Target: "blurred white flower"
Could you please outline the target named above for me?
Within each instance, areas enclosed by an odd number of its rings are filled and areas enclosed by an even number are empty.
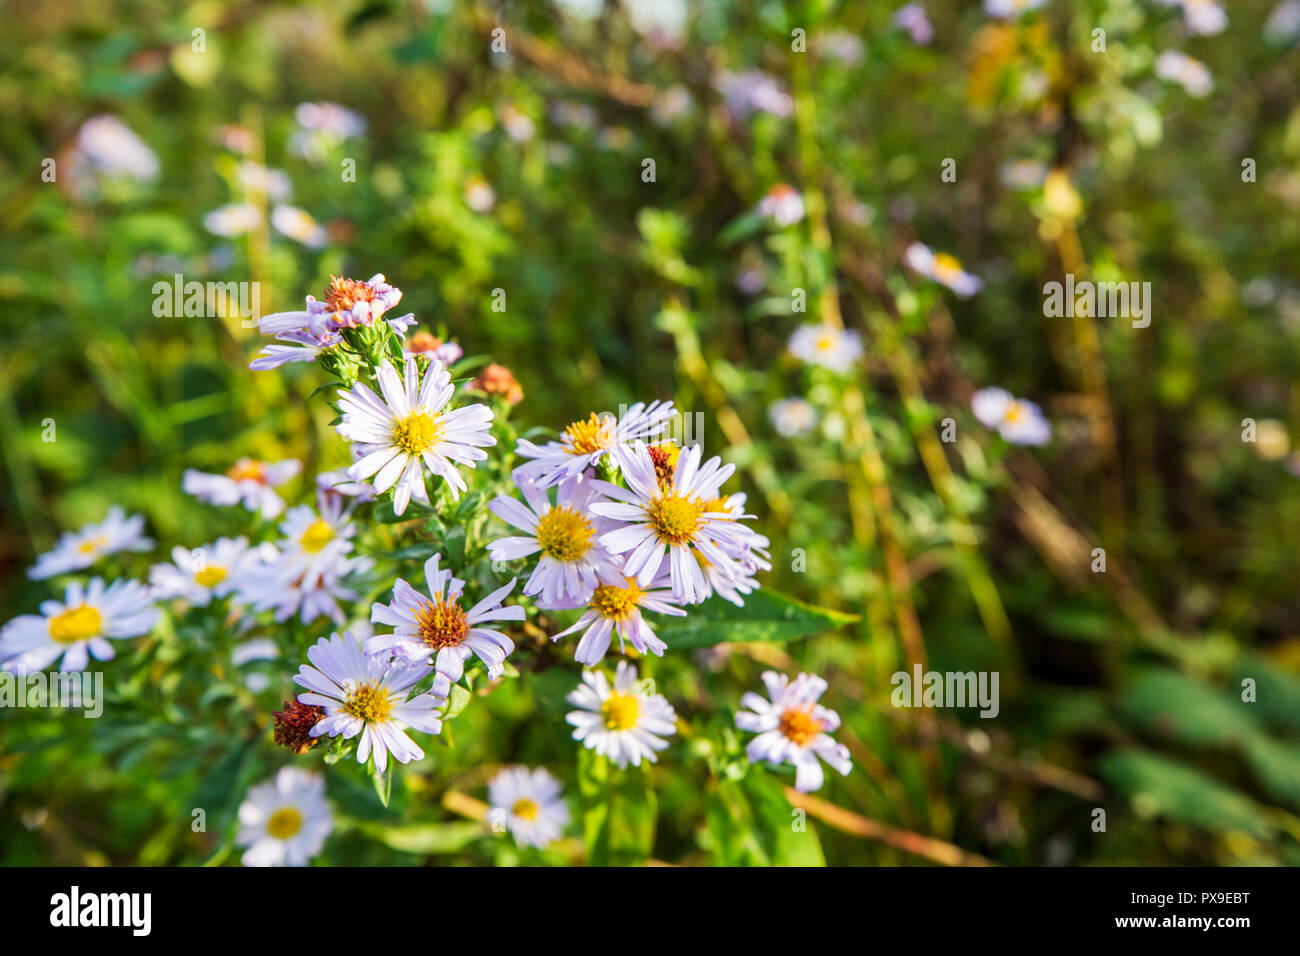
[[[1213,81],[1210,71],[1203,63],[1178,51],[1169,50],[1160,54],[1155,63],[1155,74],[1162,79],[1180,84],[1191,97],[1202,98],[1208,95],[1213,89]]]
[[[923,275],[948,287],[960,297],[967,298],[979,291],[984,283],[981,279],[969,273],[965,272],[959,260],[947,253],[936,253],[922,243],[912,242],[905,251],[905,260],[910,267]]]
[[[274,779],[251,788],[237,812],[240,826],[235,843],[247,848],[242,858],[243,865],[253,867],[276,866],[305,866],[320,850],[333,827],[332,813],[325,799],[323,776],[294,767],[282,767]]]
[[[796,397],[776,401],[769,409],[769,417],[778,435],[789,438],[807,432],[816,424],[817,416],[814,407],[804,399]]]
[[[542,848],[558,839],[569,820],[569,811],[563,799],[559,782],[543,768],[530,769],[520,766],[506,768],[497,774],[489,784],[489,802],[493,808],[489,815],[489,820],[500,817],[518,845]]]
[[[790,354],[807,363],[821,366],[840,373],[847,373],[863,354],[862,340],[856,331],[844,330],[828,325],[809,324],[799,327],[792,335],[787,346]]]
[[[998,432],[1004,439],[1013,444],[1035,446],[1047,444],[1051,437],[1051,426],[1036,403],[1025,399],[1017,399],[1009,391],[996,387],[989,387],[977,391],[972,398],[972,410],[976,418],[987,427]]]
[[[296,241],[309,248],[319,249],[328,243],[328,231],[309,214],[298,207],[287,205],[276,205],[272,211],[271,222],[275,229],[287,237]]]
[[[76,138],[76,148],[89,164],[94,172],[107,178],[121,176],[140,181],[152,180],[159,172],[159,162],[152,150],[129,128],[116,117],[104,114],[89,118],[79,129]]]
[[[210,212],[204,218],[204,226],[211,233],[228,238],[240,236],[260,226],[263,220],[262,213],[258,207],[247,203],[228,204]]]

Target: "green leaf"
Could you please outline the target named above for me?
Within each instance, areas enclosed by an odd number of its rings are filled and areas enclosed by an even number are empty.
[[[825,866],[825,860],[816,832],[808,826],[805,812],[796,814],[777,781],[759,768],[748,773],[741,783],[754,810],[756,836],[774,866]]]
[[[657,801],[649,782],[649,766],[619,768],[611,765],[607,759],[584,747],[579,750],[577,763],[579,790],[583,806],[583,832],[589,866],[625,866],[642,864],[651,852],[655,832]]]
[[[1243,660],[1234,673],[1234,691],[1239,699],[1242,688],[1242,680],[1249,678],[1255,681],[1256,702],[1247,706],[1257,708],[1261,718],[1270,725],[1289,731],[1300,733],[1300,678],[1259,657],[1248,657]]]
[[[1243,794],[1206,775],[1199,770],[1150,751],[1130,749],[1107,753],[1100,761],[1101,772],[1115,787],[1128,795],[1139,813],[1149,817],[1160,816],[1181,823],[1218,832],[1243,831],[1258,838],[1268,838],[1274,829],[1259,806]]]
[[[418,854],[445,854],[459,852],[484,833],[484,826],[477,822],[467,822],[425,823],[394,826],[382,822],[353,820],[349,824],[359,832],[399,852]]]
[[[744,607],[738,607],[716,596],[691,610],[686,617],[660,617],[652,624],[657,634],[672,648],[706,647],[726,642],[783,642],[838,628],[858,620],[858,616],[806,604],[788,596],[764,589],[747,596]]]
[[[1247,704],[1233,701],[1218,690],[1189,677],[1168,669],[1152,669],[1143,672],[1132,682],[1121,698],[1120,709],[1125,716],[1147,731],[1169,737],[1189,746],[1204,747],[1222,747],[1243,744],[1259,735],[1259,728]]]
[[[375,791],[385,809],[389,806],[394,762],[391,757],[383,772],[375,770],[372,776]]]
[[[713,853],[715,863],[722,866],[824,866],[825,862],[817,834],[807,826],[805,816],[795,813],[777,782],[761,769],[755,769],[739,781],[725,779],[720,782],[706,813],[708,828],[705,841]]]
[[[1273,798],[1295,809],[1300,809],[1300,747],[1293,743],[1277,741],[1267,737],[1261,736],[1246,744],[1245,754],[1252,771],[1265,791]]]

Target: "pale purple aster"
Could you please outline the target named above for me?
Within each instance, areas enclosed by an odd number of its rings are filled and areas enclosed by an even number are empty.
[[[336,428],[341,436],[359,444],[360,459],[348,470],[353,480],[371,478],[374,491],[380,495],[392,487],[395,514],[402,516],[411,498],[429,505],[424,469],[444,479],[454,500],[468,487],[456,465],[473,467],[488,456],[481,448],[497,444],[490,432],[493,414],[487,405],[475,404],[444,411],[455,390],[445,365],[433,360],[421,377],[418,360],[407,357],[403,381],[385,359],[376,374],[382,397],[362,382],[340,393],[339,406],[343,418]]]
[[[672,401],[662,402],[655,400],[648,405],[639,402],[626,409],[619,418],[607,413],[599,415],[592,413],[587,419],[574,422],[561,432],[560,440],[539,446],[525,439],[519,439],[516,450],[517,454],[530,460],[521,467],[522,471],[535,479],[542,489],[595,467],[615,450],[635,440],[656,436],[662,433],[676,413]],[[613,456],[610,463],[617,465],[619,460]]]
[[[819,758],[843,776],[850,772],[852,765],[848,749],[830,736],[840,725],[839,714],[817,703],[829,685],[822,677],[802,673],[792,681],[785,675],[768,670],[761,676],[769,698],[748,691],[741,699],[743,710],[736,714],[735,722],[740,729],[757,734],[745,749],[750,762],[766,762],[773,766],[790,762],[796,769],[796,790],[804,793],[819,789],[825,780]]]
[[[407,728],[438,735],[443,725],[438,712],[446,703],[445,697],[434,692],[410,696],[412,688],[429,673],[426,666],[364,654],[356,638],[349,631],[320,640],[307,652],[310,665],[302,664],[293,681],[308,690],[297,697],[300,703],[322,707],[326,714],[310,730],[311,737],[329,736],[358,737],[357,763],[365,763],[373,752],[375,768],[382,773],[386,768],[389,754],[401,764],[424,757],[424,751],[406,734]]]
[[[465,582],[439,567],[440,555],[435,553],[424,565],[428,597],[400,578],[396,580],[391,604],[374,603],[370,621],[394,627],[393,633],[373,636],[365,644],[366,653],[372,655],[393,653],[406,660],[423,663],[431,658],[438,675],[434,683],[435,692],[445,696],[452,685],[462,678],[465,664],[471,656],[477,656],[486,667],[490,680],[501,676],[505,659],[514,649],[514,642],[505,634],[484,624],[501,621],[524,621],[526,612],[519,606],[502,606],[502,602],[514,589],[516,578],[492,592],[466,611],[461,605]]]

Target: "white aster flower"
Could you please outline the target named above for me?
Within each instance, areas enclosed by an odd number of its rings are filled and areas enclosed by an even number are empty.
[[[805,212],[805,205],[801,193],[786,183],[777,183],[768,192],[759,203],[757,208],[760,214],[771,219],[779,226],[793,225],[803,219]]]
[[[638,652],[661,656],[667,645],[655,633],[643,616],[643,610],[683,617],[687,612],[678,607],[666,574],[661,574],[652,585],[644,588],[633,578],[602,568],[599,573],[598,584],[588,599],[582,601],[540,602],[538,606],[547,610],[567,610],[581,607],[585,609],[578,621],[551,637],[552,642],[581,630],[583,634],[575,650],[575,660],[586,665],[595,665],[605,656],[615,632],[620,640],[620,653],[626,653],[625,641],[631,642]]]
[[[333,828],[332,814],[325,798],[323,776],[287,765],[279,771],[274,779],[250,788],[238,811],[240,827],[235,842],[247,848],[242,858],[243,866],[304,866],[319,852]]]
[[[959,260],[947,253],[936,253],[922,243],[912,242],[905,251],[905,260],[910,267],[925,276],[946,286],[962,298],[967,298],[975,294],[982,288],[983,280],[972,274],[965,272]]]
[[[172,562],[155,564],[150,571],[150,582],[154,598],[161,600],[181,598],[195,606],[206,606],[215,597],[223,597],[235,592],[240,577],[259,556],[273,553],[274,549],[250,548],[247,538],[241,536],[234,539],[223,537],[214,542],[192,550],[177,546],[171,552]]]
[[[316,249],[322,248],[328,241],[328,233],[324,226],[308,213],[297,206],[283,204],[274,206],[271,215],[271,222],[273,227],[282,234],[309,248]]]
[[[673,403],[655,401],[647,405],[638,402],[625,410],[620,419],[607,413],[600,415],[593,413],[587,419],[574,422],[564,429],[558,442],[552,441],[540,447],[524,439],[519,439],[516,451],[521,457],[532,459],[520,469],[537,480],[539,487],[546,488],[568,477],[583,473],[589,467],[594,467],[617,448],[636,440],[659,435],[675,415]]]
[[[302,466],[296,459],[288,459],[273,463],[267,463],[249,458],[241,458],[223,475],[213,474],[187,469],[183,475],[182,488],[186,493],[194,495],[202,501],[215,505],[230,506],[240,503],[249,511],[259,511],[264,518],[274,518],[284,509],[284,502],[273,489],[285,483],[297,474]]]
[[[837,713],[816,703],[828,687],[826,680],[811,674],[801,674],[792,681],[785,675],[767,671],[762,676],[769,700],[751,691],[742,696],[742,706],[749,709],[737,713],[735,720],[738,728],[758,734],[748,745],[746,751],[750,762],[766,761],[772,766],[790,762],[796,769],[796,789],[802,793],[820,789],[825,779],[818,757],[844,776],[850,772],[852,765],[848,749],[828,736],[840,726],[840,719]]]
[[[324,501],[319,512],[309,506],[296,506],[288,511],[280,525],[280,533],[285,536],[278,545],[279,557],[276,565],[284,572],[303,576],[309,588],[317,575],[336,566],[352,552],[356,528],[344,512],[342,499],[330,498]]]
[[[143,534],[144,518],[141,514],[127,518],[121,506],[112,506],[102,522],[87,525],[78,531],[64,533],[51,551],[38,556],[34,565],[28,572],[29,579],[39,580],[72,571],[88,568],[107,555],[123,551],[141,552],[149,550],[155,542]]]
[[[558,839],[569,820],[569,810],[563,799],[559,782],[543,768],[530,769],[520,766],[504,768],[489,782],[490,821],[500,819],[519,845],[542,848]]]
[[[1202,98],[1210,94],[1213,88],[1213,82],[1211,74],[1207,67],[1201,62],[1178,51],[1170,50],[1160,54],[1155,63],[1155,73],[1159,78],[1179,84],[1191,97]]]
[[[1162,6],[1175,6],[1181,9],[1189,32],[1194,35],[1216,35],[1223,32],[1228,27],[1228,18],[1226,13],[1216,0],[1157,0]]]
[[[259,207],[246,203],[224,205],[208,213],[204,218],[204,227],[210,232],[221,237],[232,238],[243,235],[259,227],[262,222],[262,213]]]
[[[373,560],[365,557],[349,557],[331,551],[329,561],[318,559],[311,563],[310,573],[305,573],[301,560],[287,561],[277,552],[247,566],[234,583],[238,602],[252,607],[256,610],[274,610],[275,621],[283,621],[297,613],[305,625],[321,616],[326,616],[339,625],[345,618],[338,601],[352,602],[360,595],[342,582],[348,575],[364,573],[373,567]]]
[[[842,374],[847,373],[863,354],[861,339],[857,331],[840,329],[830,325],[808,324],[800,327],[792,334],[787,347],[791,355],[807,363],[821,366]]]
[[[907,4],[896,12],[893,21],[894,25],[907,31],[914,44],[923,46],[929,44],[933,38],[934,31],[923,5],[915,2]]]
[[[612,500],[591,504],[591,512],[617,521],[623,526],[603,534],[599,542],[614,555],[628,554],[622,573],[635,578],[641,587],[652,586],[667,554],[674,597],[690,605],[705,599],[710,593],[695,552],[726,576],[733,579],[741,574],[735,555],[747,550],[752,532],[736,520],[753,516],[732,514],[718,496],[721,487],[734,471],[734,465],[723,465],[717,456],[702,465],[699,445],[681,450],[671,480],[661,483],[649,451],[639,440],[632,448],[619,448],[620,469],[628,485],[627,489],[599,480],[594,486]]]
[[[440,555],[436,553],[425,562],[425,577],[430,597],[425,595],[400,578],[395,581],[392,604],[374,603],[370,621],[394,627],[394,633],[371,637],[365,644],[366,654],[393,652],[409,661],[422,663],[432,658],[438,675],[433,691],[445,697],[452,685],[462,678],[465,664],[471,656],[477,656],[487,668],[489,679],[501,676],[505,659],[514,649],[514,642],[504,633],[482,624],[499,621],[524,621],[526,612],[519,606],[502,606],[502,602],[513,590],[516,579],[492,592],[466,611],[461,604],[464,582],[439,567]]]
[[[91,656],[100,661],[112,660],[116,652],[108,641],[144,635],[153,629],[159,615],[147,588],[135,581],[119,580],[106,588],[102,578],[94,577],[85,586],[79,581],[70,582],[66,590],[64,603],[48,599],[40,604],[40,614],[21,615],[0,629],[0,669],[21,673],[41,670],[62,656],[60,671],[67,672],[84,670]]]
[[[613,568],[617,563],[596,540],[605,523],[589,512],[589,504],[599,496],[588,478],[582,475],[567,478],[559,484],[554,506],[548,495],[524,472],[517,470],[513,476],[527,504],[508,496],[500,496],[490,504],[491,511],[503,521],[523,531],[524,535],[501,538],[491,543],[488,553],[493,561],[513,561],[540,551],[541,555],[524,588],[525,596],[539,595],[542,601],[553,602],[568,598],[579,602],[589,598],[597,583],[597,572],[602,568]]]
[[[292,151],[313,163],[321,163],[326,157],[328,152],[347,140],[363,136],[368,126],[365,118],[353,111],[333,102],[306,102],[298,105],[294,113],[299,127],[290,138],[289,147]]]
[[[443,478],[455,499],[468,487],[455,465],[473,466],[488,456],[481,448],[497,444],[490,432],[492,412],[486,405],[476,404],[443,411],[455,391],[444,364],[432,361],[421,379],[416,358],[405,359],[405,383],[385,359],[377,375],[382,398],[360,381],[352,389],[341,392],[339,406],[343,414],[337,430],[344,438],[359,443],[361,456],[348,472],[354,480],[374,476],[372,483],[376,494],[394,488],[394,513],[402,516],[411,498],[429,504],[423,469]]]
[[[978,390],[972,398],[972,410],[976,418],[987,427],[1000,433],[1004,439],[1014,444],[1035,446],[1046,444],[1051,438],[1051,426],[1036,403],[1023,399],[1018,399],[1005,389],[991,387]]]
[[[88,160],[93,170],[105,177],[123,176],[138,181],[147,181],[156,177],[159,167],[157,156],[132,130],[114,116],[104,114],[90,118],[79,128],[76,139],[77,150]]]
[[[636,668],[624,661],[619,661],[613,684],[599,671],[584,671],[581,684],[565,699],[579,709],[566,714],[566,721],[575,727],[574,738],[618,766],[639,765],[643,759],[652,763],[657,761],[657,752],[669,745],[664,738],[675,733],[676,714],[665,698],[638,686]]]
[[[1272,11],[1265,25],[1264,34],[1266,39],[1274,43],[1288,43],[1300,36],[1300,0],[1283,0]]]
[[[984,0],[984,10],[990,16],[1002,19],[1014,19],[1029,11],[1040,8],[1047,0]]]
[[[774,402],[769,409],[769,417],[777,433],[783,437],[790,438],[804,433],[812,429],[817,420],[817,414],[811,403],[801,398],[795,397]]]
[[[319,640],[308,652],[310,665],[302,664],[293,681],[308,690],[297,698],[300,703],[323,707],[326,715],[311,728],[311,737],[342,735],[346,740],[360,735],[357,752],[358,763],[365,763],[373,752],[376,770],[385,771],[389,753],[401,764],[424,757],[424,751],[404,733],[409,728],[432,734],[440,734],[442,723],[438,712],[446,703],[445,697],[436,693],[422,693],[410,698],[411,689],[429,672],[427,667],[381,656],[364,654],[356,638],[349,631]]]
[[[287,174],[281,170],[268,168],[259,163],[249,160],[243,160],[236,168],[236,177],[242,187],[246,190],[264,195],[273,202],[283,202],[290,197],[292,190],[291,182]]]

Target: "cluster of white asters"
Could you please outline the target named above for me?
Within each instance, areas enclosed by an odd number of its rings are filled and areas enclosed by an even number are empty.
[[[275,620],[346,619],[339,602],[358,600],[348,580],[372,570],[374,561],[354,551],[356,505],[391,492],[393,509],[401,516],[413,500],[430,505],[426,474],[442,479],[453,500],[468,488],[460,468],[474,468],[492,444],[492,411],[482,404],[453,407],[451,375],[441,360],[406,355],[401,375],[384,359],[376,370],[377,391],[360,381],[340,391],[338,433],[355,445],[352,468],[317,476],[317,505],[285,508],[276,488],[299,473],[299,463],[241,460],[223,475],[187,471],[183,489],[214,505],[240,505],[269,519],[282,515],[279,540],[251,545],[246,538],[225,538],[193,551],[175,548],[170,562],[152,567],[149,588],[134,581],[71,583],[65,603],[44,602],[40,615],[23,615],[0,630],[0,668],[41,670],[61,655],[67,671],[113,656],[107,639],[146,635],[157,621],[159,600],[203,606],[218,598],[252,612],[273,611]],[[634,405],[620,416],[591,414],[543,446],[521,439],[516,452],[527,461],[511,476],[522,500],[504,494],[489,504],[493,514],[519,531],[488,546],[494,563],[536,558],[522,592],[544,610],[583,610],[576,623],[551,639],[582,631],[574,657],[586,666],[602,660],[614,635],[640,652],[661,655],[667,649],[642,612],[680,616],[714,594],[739,605],[757,586],[756,571],[770,569],[767,539],[746,524],[745,495],[721,492],[735,467],[659,438],[675,414],[671,402]],[[356,759],[383,773],[392,759],[404,763],[425,756],[407,731],[439,734],[449,697],[474,656],[496,680],[515,645],[499,626],[526,619],[523,605],[505,605],[517,578],[470,603],[462,581],[434,554],[425,562],[423,591],[397,578],[389,604],[374,603],[369,622],[390,629],[380,634],[363,624],[318,641],[295,677],[299,706],[320,709],[308,736],[356,739]],[[574,738],[620,767],[655,761],[677,726],[673,707],[621,660],[612,679],[588,669],[569,698]],[[751,760],[795,764],[799,790],[816,789],[823,780],[819,759],[847,774],[848,752],[830,737],[840,718],[816,703],[826,686],[819,677],[767,675],[769,701],[748,693],[736,724],[757,734],[748,749]],[[275,780],[252,790],[240,811],[240,840],[250,865],[306,863],[330,833],[331,819],[319,776],[286,768]],[[513,768],[493,782],[491,796],[518,842],[540,846],[556,838],[568,816],[557,784],[545,771]],[[114,509],[106,521],[65,537],[30,573],[40,578],[82,569],[113,552],[150,549],[141,520]],[[366,283],[351,283],[361,305],[380,300]],[[390,302],[356,320],[369,327]]]

